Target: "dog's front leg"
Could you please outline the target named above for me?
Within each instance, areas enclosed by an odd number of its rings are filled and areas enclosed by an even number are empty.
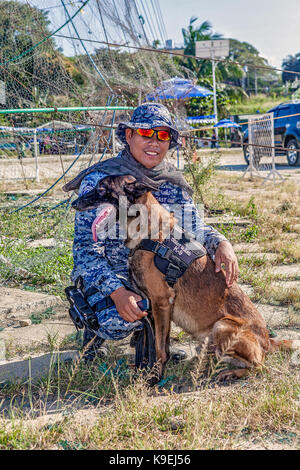
[[[152,309],[153,319],[154,319],[155,337],[156,354],[157,362],[156,375],[157,381],[162,377],[164,370],[165,365],[169,357],[169,340],[170,334],[171,316],[172,306],[167,298],[151,298]]]

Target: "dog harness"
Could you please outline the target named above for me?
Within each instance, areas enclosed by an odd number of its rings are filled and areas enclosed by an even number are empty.
[[[172,287],[173,287],[178,278],[182,276],[193,261],[198,258],[205,256],[207,252],[203,245],[199,242],[195,240],[193,235],[176,227],[171,232],[170,237],[161,242],[148,239],[143,239],[136,249],[140,249],[149,251],[155,254],[154,259],[155,266],[165,275],[166,282]],[[181,234],[181,238],[177,236]]]

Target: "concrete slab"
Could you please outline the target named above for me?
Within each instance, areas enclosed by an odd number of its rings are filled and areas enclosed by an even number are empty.
[[[282,280],[278,281],[272,282],[272,287],[288,289],[291,289],[299,292],[300,294],[300,280]]]
[[[279,329],[281,330],[277,330],[277,338],[275,339],[287,339],[296,340],[300,340],[300,331],[297,331],[289,329]],[[299,360],[298,365],[299,367],[300,362]]]
[[[75,360],[78,356],[78,351],[72,350],[67,351],[63,351],[44,354],[21,360],[0,362],[0,384],[7,381],[12,382],[24,379],[37,379],[49,372],[53,366],[55,364],[59,361]]]
[[[18,326],[6,328],[0,332],[0,342],[5,345],[5,350],[2,355],[3,359],[19,357],[19,358],[29,354],[47,351],[54,347],[58,348],[66,337],[71,335],[76,332],[74,325],[67,317],[63,320],[49,320],[39,324],[34,324],[24,327]]]
[[[250,219],[231,217],[222,216],[220,217],[205,217],[204,221],[205,221],[206,224],[211,225],[218,225],[229,226],[233,225],[242,227],[246,227],[252,223]]]
[[[1,323],[5,322],[5,320],[18,320],[23,317],[27,317],[36,312],[41,312],[48,308],[63,305],[63,301],[57,296],[20,289],[14,288],[1,287],[0,306],[0,315]]]
[[[267,304],[255,303],[256,306],[259,311],[262,315],[266,322],[268,326],[272,328],[281,327],[287,324],[288,320],[288,307],[285,307],[275,306]]]
[[[30,248],[34,248],[41,247],[48,248],[52,248],[56,247],[57,243],[54,237],[49,239],[43,239],[33,240],[28,242],[27,245]]]
[[[239,284],[242,290],[250,297],[254,294],[254,290],[252,286],[247,284]]]
[[[280,275],[280,276],[289,278],[293,277],[300,276],[300,265],[298,264],[292,264],[290,265],[280,265],[276,266],[271,269],[271,273],[276,275]]]
[[[260,252],[250,252],[244,253],[240,252],[242,253],[237,253],[237,257],[239,258],[254,259],[264,259],[268,261],[276,261],[277,259],[277,255],[276,253]]]
[[[237,253],[257,253],[261,252],[261,247],[259,244],[255,243],[239,243],[233,245],[234,251]]]

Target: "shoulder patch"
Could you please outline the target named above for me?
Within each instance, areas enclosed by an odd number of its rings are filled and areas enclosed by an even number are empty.
[[[190,197],[187,191],[186,190],[182,190],[182,196],[184,200],[190,200]]]

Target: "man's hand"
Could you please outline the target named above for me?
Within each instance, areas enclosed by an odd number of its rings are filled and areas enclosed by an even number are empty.
[[[239,272],[238,267],[238,262],[235,254],[231,244],[226,241],[222,241],[224,242],[220,242],[215,254],[215,272],[219,272],[221,269],[221,264],[223,263],[225,264],[226,282],[227,286],[230,287],[232,286],[234,281],[237,281]]]
[[[125,321],[129,322],[133,322],[141,319],[147,316],[147,312],[140,310],[137,304],[138,301],[142,300],[142,297],[137,294],[122,287],[110,294],[110,296],[114,302],[117,310],[119,314]]]

